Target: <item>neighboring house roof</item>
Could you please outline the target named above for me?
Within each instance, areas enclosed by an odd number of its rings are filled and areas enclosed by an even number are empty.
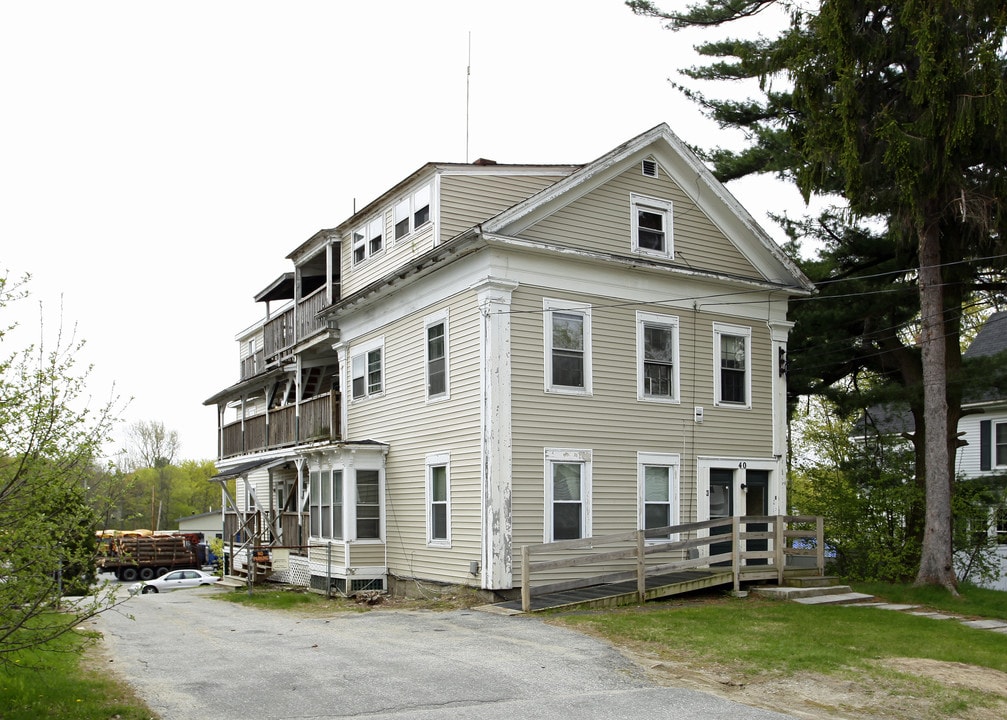
[[[990,356],[1007,351],[1007,310],[992,314],[986,321],[968,348],[962,355],[967,358]]]
[[[222,510],[216,510],[194,515],[178,518],[177,522],[193,521],[195,520],[211,518],[211,517],[220,518],[222,514]]]

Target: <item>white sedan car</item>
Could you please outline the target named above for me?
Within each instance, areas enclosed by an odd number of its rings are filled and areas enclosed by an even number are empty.
[[[158,578],[137,583],[129,587],[130,595],[165,592],[187,588],[212,585],[220,581],[220,577],[200,570],[192,569],[186,569],[172,571]]]

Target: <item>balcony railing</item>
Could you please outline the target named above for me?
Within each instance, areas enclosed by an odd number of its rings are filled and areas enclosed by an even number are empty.
[[[271,362],[285,355],[296,343],[309,337],[324,327],[324,322],[318,319],[317,314],[326,304],[325,288],[321,287],[297,303],[296,310],[293,306],[268,321],[264,327],[264,354],[266,362]]]
[[[340,414],[340,392],[334,392],[314,397],[299,404],[301,415],[297,416],[297,406],[290,405],[275,409],[228,424],[221,428],[221,458],[308,442],[341,439]]]
[[[265,361],[264,352],[260,350],[256,352],[252,355],[241,360],[240,380],[243,380],[252,377],[265,369]]]

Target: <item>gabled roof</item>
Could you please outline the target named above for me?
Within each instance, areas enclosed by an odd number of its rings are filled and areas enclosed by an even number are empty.
[[[801,289],[807,293],[814,289],[813,284],[755,220],[689,148],[672,132],[667,124],[663,123],[612,150],[534,195],[504,211],[482,224],[482,233],[516,235],[550,213],[584,195],[637,160],[649,155],[654,155],[671,174],[680,187],[711,219],[761,273],[767,281]]]

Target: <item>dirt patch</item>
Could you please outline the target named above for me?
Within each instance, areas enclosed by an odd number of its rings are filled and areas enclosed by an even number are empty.
[[[807,719],[836,718],[866,720],[919,720],[925,718],[959,718],[971,720],[1003,720],[1007,715],[1007,673],[980,667],[924,659],[902,658],[887,659],[876,664],[881,674],[854,669],[836,675],[802,674],[788,677],[758,676],[740,676],[728,668],[716,665],[699,666],[671,661],[622,647],[620,651],[646,669],[656,682],[701,690],[735,701]]]

